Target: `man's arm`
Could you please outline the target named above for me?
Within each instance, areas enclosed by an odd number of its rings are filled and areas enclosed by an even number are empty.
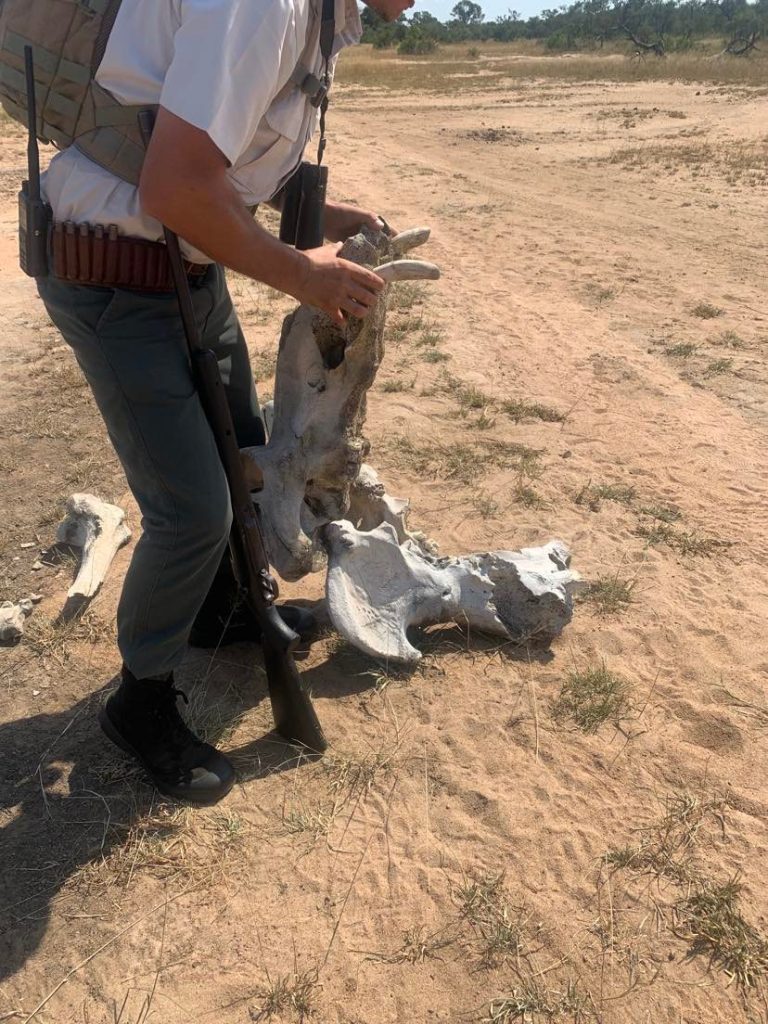
[[[281,242],[257,224],[248,212],[227,174],[228,161],[206,133],[160,106],[152,139],[145,158],[139,188],[140,203],[144,212],[158,220],[214,260],[328,313],[335,322],[342,324],[346,313],[362,318],[369,311],[385,282],[364,267],[336,257],[340,247],[335,243],[316,249],[299,252]]]

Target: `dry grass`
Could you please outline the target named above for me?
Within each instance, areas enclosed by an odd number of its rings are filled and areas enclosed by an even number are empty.
[[[541,403],[529,401],[525,399],[512,399],[504,401],[501,406],[502,411],[516,423],[528,419],[536,419],[546,422],[564,422],[566,416],[554,408]]]
[[[576,57],[549,56],[542,43],[524,41],[519,43],[482,42],[477,58],[467,57],[465,44],[444,45],[432,54],[421,57],[400,57],[392,50],[375,50],[368,45],[357,47],[339,63],[338,81],[343,86],[394,91],[453,94],[501,89],[508,95],[534,88],[542,92],[541,79],[568,82],[610,82],[661,81],[706,82],[763,89],[768,78],[768,61],[762,53],[749,59],[726,57],[712,59],[723,44],[713,40],[711,44],[685,53],[670,54],[665,60],[649,59],[641,61],[633,59],[631,44],[619,45],[618,52],[584,53]],[[341,100],[345,98],[346,90],[341,90]]]
[[[637,584],[637,579],[623,579],[617,574],[610,576],[600,576],[589,584],[583,595],[583,600],[591,602],[600,615],[614,615],[628,607],[633,601],[633,597]]]
[[[695,858],[695,847],[700,835],[715,821],[724,832],[724,815],[727,804],[722,797],[704,797],[686,792],[669,796],[665,803],[665,812],[662,818],[636,830],[640,836],[639,844],[609,850],[604,857],[605,864],[616,870],[630,868],[634,871],[651,874],[656,879],[665,878],[681,883],[689,883],[699,874],[699,868]]]
[[[680,510],[674,506],[657,503],[652,503],[639,509],[640,513],[669,524],[677,521],[682,518],[682,514]]]
[[[408,281],[394,283],[391,287],[388,298],[388,308],[400,311],[409,311],[418,305],[423,305],[427,296],[427,291],[424,285],[417,282]]]
[[[729,358],[721,358],[709,362],[704,368],[702,372],[705,378],[709,378],[727,373],[731,371],[733,367],[733,359]]]
[[[750,187],[761,187],[768,184],[768,137],[757,141],[734,140],[725,145],[704,142],[664,142],[624,147],[614,150],[608,157],[599,159],[598,164],[606,162],[620,166],[625,170],[661,170],[673,175],[684,173],[696,178],[706,174],[717,175],[731,185],[742,185]],[[693,314],[705,319],[720,315],[722,311],[706,312],[718,309],[703,302],[697,309],[705,310]]]
[[[423,350],[419,357],[421,361],[430,364],[438,364],[448,362],[452,357],[450,354],[436,348]]]
[[[603,500],[607,500],[628,506],[632,505],[636,496],[635,487],[621,484],[594,484],[590,481],[581,488],[575,497],[576,504],[586,506],[593,512],[599,511]]]
[[[354,952],[365,952],[365,960],[377,963],[397,965],[406,964],[422,964],[430,960],[440,961],[444,958],[440,954],[454,944],[457,940],[456,930],[446,929],[431,933],[424,925],[407,929],[403,934],[402,945],[390,953],[357,951]]]
[[[713,340],[715,344],[723,347],[737,350],[746,348],[746,343],[737,332],[730,330],[725,330]]]
[[[682,531],[674,529],[669,522],[656,517],[651,523],[641,520],[635,528],[635,534],[645,540],[649,546],[664,544],[676,550],[682,555],[686,555],[710,557],[720,551],[732,546],[733,542],[705,536],[696,530]]]
[[[401,469],[420,477],[427,477],[471,485],[495,468],[520,470],[521,466],[534,467],[537,463],[541,452],[526,445],[489,439],[481,443],[458,442],[445,444],[436,442],[417,443],[405,436],[401,435],[388,440],[385,449],[390,459]]]
[[[383,381],[381,384],[381,390],[385,393],[401,393],[407,391],[413,390],[415,387],[416,378],[414,377],[407,381],[402,377],[394,377]]]
[[[113,643],[115,638],[115,627],[113,622],[104,620],[93,609],[88,609],[78,617],[65,621],[40,614],[35,610],[27,620],[22,642],[32,653],[44,659],[51,659],[62,665],[68,660],[75,646],[81,644],[93,646],[102,643]]]
[[[689,943],[689,956],[706,955],[711,966],[721,969],[744,990],[760,988],[768,972],[768,942],[763,934],[743,916],[740,902],[742,887],[736,876],[721,883],[710,876],[711,851],[704,852],[701,847],[725,841],[727,800],[719,795],[707,796],[685,792],[668,796],[662,818],[638,829],[640,843],[609,850],[602,859],[614,881],[613,903],[617,900],[616,881],[626,874],[629,888],[624,890],[623,899],[630,904],[648,896],[648,884],[642,880],[648,877],[659,886],[652,900],[655,915],[660,925],[668,925],[673,935]],[[670,902],[665,893],[670,882],[679,892]]]
[[[530,914],[523,905],[517,906],[512,903],[504,887],[504,874],[497,874],[470,878],[456,888],[454,895],[459,907],[460,918],[471,925],[475,936],[474,943],[479,967],[485,969],[499,967],[511,959],[517,959],[528,947],[526,933],[530,920]]]
[[[710,964],[721,968],[744,989],[757,986],[768,973],[768,940],[743,918],[739,904],[742,886],[734,878],[722,884],[713,884],[709,881],[699,882],[693,894],[683,897],[675,907],[675,932],[691,943],[691,953],[702,953],[709,956]]]
[[[609,721],[616,725],[631,711],[629,684],[621,677],[610,671],[604,662],[597,666],[593,666],[583,670],[574,670],[568,676],[552,709],[553,718],[560,721],[571,721],[585,733],[593,734],[605,723]]]
[[[249,1008],[249,1019],[254,1022],[267,1021],[278,1015],[283,1020],[286,1013],[291,1013],[300,1024],[316,1011],[316,999],[321,987],[316,968],[305,972],[277,976],[274,980],[268,976],[267,984],[260,994],[260,1006]]]
[[[694,355],[698,351],[698,347],[695,343],[683,342],[666,346],[663,351],[667,355],[676,358],[688,358]]]
[[[720,316],[725,312],[722,308],[706,302],[702,302],[693,307],[691,311],[693,315],[701,319],[713,319]]]

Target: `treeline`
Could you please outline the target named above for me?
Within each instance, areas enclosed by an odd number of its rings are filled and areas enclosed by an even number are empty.
[[[459,0],[446,23],[425,12],[414,13],[409,20],[403,15],[396,23],[386,24],[367,6],[363,12],[364,40],[377,48],[397,46],[402,53],[429,53],[441,43],[532,40],[543,41],[552,50],[594,49],[624,41],[630,48],[662,57],[668,52],[691,49],[699,38],[712,37],[723,39],[723,50],[738,56],[747,56],[755,50],[759,39],[768,37],[768,0],[749,3],[744,0],[619,0],[577,0],[572,5],[546,11],[525,20],[514,10],[494,20],[486,20],[480,5],[472,0]]]

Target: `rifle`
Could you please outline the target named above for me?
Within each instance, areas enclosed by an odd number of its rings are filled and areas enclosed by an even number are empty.
[[[323,753],[327,745],[321,726],[309,697],[303,688],[293,654],[300,637],[283,622],[274,603],[278,593],[277,583],[271,573],[259,519],[260,511],[254,504],[243,471],[233,423],[215,355],[203,345],[193,308],[190,287],[184,268],[177,235],[164,225],[164,233],[173,281],[187,343],[194,380],[217,446],[229,487],[233,514],[233,525],[229,543],[234,572],[243,597],[259,623],[266,674],[276,731],[289,742],[316,754]],[[145,146],[148,146],[154,124],[154,111],[144,110],[137,115]]]
[[[48,251],[50,227],[52,216],[51,208],[41,197],[39,154],[37,140],[37,122],[33,48],[25,44],[24,49],[26,87],[28,141],[27,145],[28,179],[23,181],[19,197],[19,260],[22,271],[32,277],[46,276],[48,272]]]

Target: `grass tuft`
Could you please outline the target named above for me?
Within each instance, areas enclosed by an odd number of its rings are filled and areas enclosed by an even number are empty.
[[[676,522],[682,518],[682,513],[676,507],[659,504],[653,504],[648,506],[644,506],[639,509],[640,513],[669,524]]]
[[[709,378],[731,371],[733,364],[733,359],[729,358],[720,358],[710,362],[703,370],[703,377]]]
[[[412,310],[414,306],[423,304],[426,296],[426,291],[425,286],[416,282],[397,282],[392,285],[389,295],[389,302],[390,308],[402,311]]]
[[[553,707],[553,716],[558,720],[570,720],[585,733],[594,734],[607,720],[617,724],[630,710],[629,685],[619,676],[609,671],[604,661],[600,666],[594,666],[584,670],[571,672],[562,686],[561,692]]]
[[[576,505],[586,505],[593,512],[599,511],[602,500],[608,500],[630,506],[636,497],[635,487],[618,484],[601,484],[593,485],[590,480],[576,495],[575,499]]]
[[[313,969],[300,974],[296,973],[278,976],[274,981],[268,978],[268,985],[262,993],[263,1005],[259,1008],[249,1008],[249,1015],[252,1022],[268,1020],[277,1015],[283,1016],[287,1011],[296,1014],[300,1024],[315,1012],[315,998],[320,988],[317,970]]]
[[[620,579],[617,573],[613,576],[600,576],[593,582],[589,584],[583,595],[583,599],[593,603],[598,613],[602,615],[616,614],[631,604],[636,586],[636,579],[628,580]]]
[[[445,444],[429,443],[418,444],[407,437],[401,435],[390,440],[387,447],[397,466],[417,476],[454,481],[470,485],[494,468],[524,470],[531,476],[536,470],[541,452],[526,445],[489,439],[481,443],[458,442]]]
[[[720,885],[703,884],[693,894],[680,900],[675,907],[676,933],[692,943],[692,953],[708,953],[711,962],[722,969],[744,989],[756,987],[768,972],[768,941],[744,919],[739,907],[741,886],[735,877]]]
[[[390,953],[367,952],[365,957],[367,961],[386,964],[422,964],[429,960],[442,961],[441,952],[456,942],[457,936],[451,930],[445,930],[429,933],[423,925],[407,929],[403,934],[403,943],[401,947]]]
[[[746,345],[745,341],[733,330],[725,330],[713,341],[717,344],[730,349],[744,349]]]
[[[545,422],[564,422],[565,416],[557,410],[541,403],[533,402],[523,399],[512,399],[501,403],[501,410],[515,422],[519,422],[525,419],[538,419]]]
[[[691,311],[694,316],[703,319],[713,319],[720,316],[725,312],[722,308],[706,302],[702,302],[693,307]]]
[[[479,958],[479,966],[486,969],[499,967],[509,960],[516,960],[528,946],[524,935],[528,919],[523,906],[513,906],[504,887],[504,873],[469,879],[457,888],[455,894],[459,907],[460,916],[472,926],[476,936]]]
[[[387,380],[382,383],[381,388],[384,393],[398,393],[414,389],[416,377],[407,382],[401,377],[395,377]]]
[[[421,361],[426,363],[433,364],[441,363],[449,361],[452,357],[448,354],[436,348],[431,348],[423,351],[420,356]]]
[[[672,344],[664,348],[664,353],[669,356],[679,358],[688,358],[692,356],[697,352],[698,348],[696,344],[688,342]]]

